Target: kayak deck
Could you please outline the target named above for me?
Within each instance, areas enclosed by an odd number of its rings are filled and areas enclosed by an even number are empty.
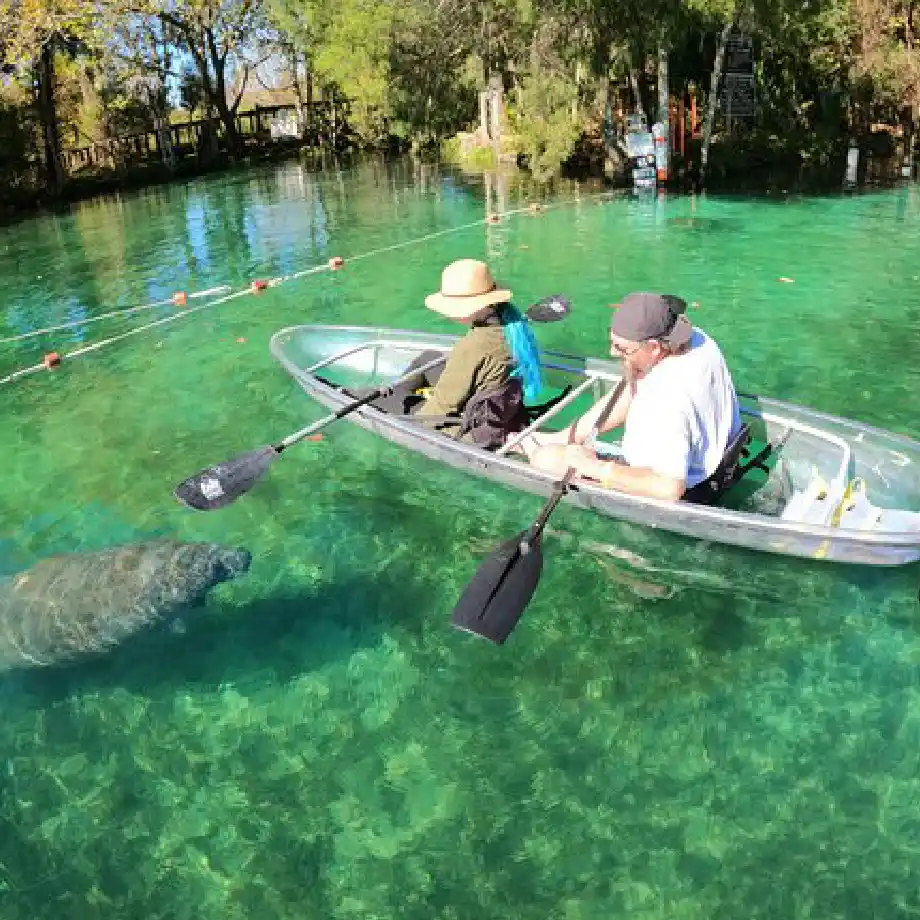
[[[751,454],[771,444],[766,473],[752,469],[714,506],[656,500],[607,489],[589,480],[578,480],[565,501],[616,518],[682,533],[692,537],[774,553],[868,565],[898,565],[920,560],[920,443],[900,435],[777,400],[741,396],[742,417],[752,431]],[[449,351],[458,337],[403,330],[357,326],[306,325],[283,328],[272,337],[270,351],[310,396],[334,410],[352,401],[344,390],[384,386],[404,372],[409,363],[425,350]],[[493,452],[457,441],[407,416],[390,415],[367,405],[347,417],[355,423],[429,458],[518,489],[549,495],[556,478],[533,467],[508,444]],[[548,431],[563,428],[614,387],[621,377],[619,362],[543,350],[545,391],[540,402],[569,393],[531,426],[535,430]]]

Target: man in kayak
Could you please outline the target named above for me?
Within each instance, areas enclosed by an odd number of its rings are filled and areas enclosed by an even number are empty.
[[[546,435],[537,434],[522,445],[532,464],[560,475],[573,466],[581,476],[597,480],[607,488],[660,499],[677,500],[714,473],[732,439],[741,429],[739,405],[732,379],[717,343],[701,330],[693,326],[685,316],[686,302],[672,295],[642,292],[628,294],[615,310],[610,327],[610,355],[621,360],[627,384],[611,406],[611,393],[566,429]],[[607,453],[599,455],[592,445],[593,436],[622,426],[624,430],[618,453],[610,460]]]

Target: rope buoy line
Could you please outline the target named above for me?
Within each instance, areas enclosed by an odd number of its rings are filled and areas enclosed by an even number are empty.
[[[13,372],[0,379],[1,386],[41,371],[58,367],[65,361],[90,353],[153,328],[164,325],[206,308],[215,306],[324,271],[335,271],[344,267],[346,260],[339,256],[334,256],[325,264],[269,279],[255,279],[250,286],[142,325],[126,332],[106,338],[63,354],[54,351],[47,353],[39,363]],[[581,203],[584,199],[577,199],[547,204],[534,203],[498,214],[490,213],[486,218],[432,232],[412,239],[381,247],[350,257],[349,261],[354,262],[422,243],[443,236],[464,231],[483,224],[496,224],[506,218],[525,213],[538,214],[544,211]],[[190,298],[208,297],[230,290],[229,284],[192,293],[178,292],[169,299],[129,308],[112,311],[99,316],[49,327],[12,337],[0,339],[0,344],[25,340],[47,333],[168,305],[183,307]],[[586,197],[589,201],[612,197],[616,192],[606,192]]]
[[[192,293],[177,292],[170,298],[133,307],[115,310],[97,316],[46,327],[26,333],[0,339],[0,344],[17,342],[53,332],[85,325],[120,316],[124,316],[147,310],[169,305],[182,306],[190,299],[217,295],[232,290],[228,284]]]

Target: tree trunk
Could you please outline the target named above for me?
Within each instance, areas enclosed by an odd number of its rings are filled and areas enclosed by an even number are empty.
[[[718,102],[718,91],[723,69],[726,44],[734,26],[733,20],[724,25],[718,40],[712,74],[703,133],[700,172],[700,183],[704,185],[708,165],[709,151],[716,110]]]
[[[299,73],[299,55],[293,51],[290,58],[291,64],[292,82],[296,98],[296,108],[300,138],[303,140],[307,138],[309,126],[310,105],[312,101],[312,78],[309,59],[304,57],[304,66],[306,87],[302,84]],[[306,99],[304,92],[306,88]]]
[[[643,102],[638,78],[638,74],[631,61],[630,63],[629,70],[629,80],[635,102],[635,111],[641,115],[647,127],[647,117]]]
[[[54,195],[60,194],[64,183],[64,174],[61,156],[61,145],[57,118],[55,96],[54,52],[53,41],[49,41],[42,48],[39,60],[39,69],[38,108],[43,131],[44,164],[47,186]]]
[[[668,49],[662,40],[658,49],[658,72],[657,85],[658,105],[657,122],[660,127],[660,134],[656,133],[656,157],[659,180],[667,180],[670,176],[670,131],[669,108],[669,64]]]
[[[489,112],[491,132],[491,139],[497,166],[501,152],[501,125],[503,110],[503,87],[501,75],[494,72],[491,77],[489,86],[490,98]]]
[[[489,126],[489,90],[484,90],[479,92],[480,123],[480,131],[482,143],[487,143],[490,137]]]
[[[920,86],[915,83],[909,105],[906,145],[906,156],[907,178],[913,178],[915,146],[915,137],[920,116]],[[910,58],[914,57],[914,2],[908,3],[905,27],[905,35],[907,48]]]
[[[231,160],[236,160],[241,152],[240,136],[237,130],[235,116],[235,107],[231,108],[227,101],[227,97],[224,71],[220,70],[216,75],[214,97],[212,101],[225,132],[228,153]]]
[[[662,125],[667,125],[669,120],[669,61],[668,50],[665,44],[660,42],[658,52],[658,110],[657,119]]]
[[[171,172],[175,170],[177,161],[175,148],[173,142],[173,136],[169,120],[168,114],[158,110],[154,116],[154,129],[156,133],[157,145],[161,160],[165,167]]]

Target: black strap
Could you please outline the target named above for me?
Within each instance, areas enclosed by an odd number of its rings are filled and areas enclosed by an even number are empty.
[[[738,468],[736,478],[741,479],[751,468],[757,468],[765,472],[769,473],[769,469],[763,462],[770,456],[774,449],[774,447],[771,443],[767,443],[765,447],[755,456]]]
[[[535,420],[550,410],[561,401],[566,398],[573,388],[572,384],[567,384],[561,392],[556,396],[537,406],[525,406],[524,408],[531,421]]]

